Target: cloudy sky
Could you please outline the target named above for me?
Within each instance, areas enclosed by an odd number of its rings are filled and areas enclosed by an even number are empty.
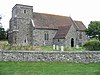
[[[67,16],[71,16],[73,18],[71,19],[78,20],[83,21],[83,22],[86,26],[87,27],[91,20],[92,21],[100,21],[100,0],[4,0],[0,1],[0,15],[2,15],[2,21],[1,19],[2,25],[5,29],[8,29],[9,27],[9,21],[11,17],[11,13],[12,7],[16,4],[22,4],[29,5],[33,6],[33,12],[38,12],[45,13],[54,14]]]

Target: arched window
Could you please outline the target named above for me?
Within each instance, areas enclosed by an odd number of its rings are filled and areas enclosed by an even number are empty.
[[[47,40],[49,40],[49,34],[47,32]]]
[[[44,39],[46,40],[46,32],[44,35]]]
[[[49,40],[49,34],[47,33],[44,34],[44,39],[47,40]]]

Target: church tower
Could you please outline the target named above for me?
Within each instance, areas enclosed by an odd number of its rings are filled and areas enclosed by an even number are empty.
[[[16,4],[12,9],[12,18],[11,18],[9,27],[10,29],[9,30],[9,34],[8,39],[9,37],[9,42],[10,44],[23,45],[32,45],[32,33],[33,29],[32,25],[31,20],[33,17],[33,7],[31,6],[26,5]]]

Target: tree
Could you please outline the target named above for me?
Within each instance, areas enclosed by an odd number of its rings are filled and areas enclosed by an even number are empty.
[[[100,40],[100,21],[91,21],[89,25],[87,31],[86,29],[86,34],[91,38],[95,38],[99,40]]]
[[[4,28],[0,27],[0,40],[5,40],[6,38],[6,32]]]

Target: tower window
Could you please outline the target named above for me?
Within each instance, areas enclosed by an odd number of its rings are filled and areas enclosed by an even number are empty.
[[[26,10],[24,10],[24,13],[26,13]]]

